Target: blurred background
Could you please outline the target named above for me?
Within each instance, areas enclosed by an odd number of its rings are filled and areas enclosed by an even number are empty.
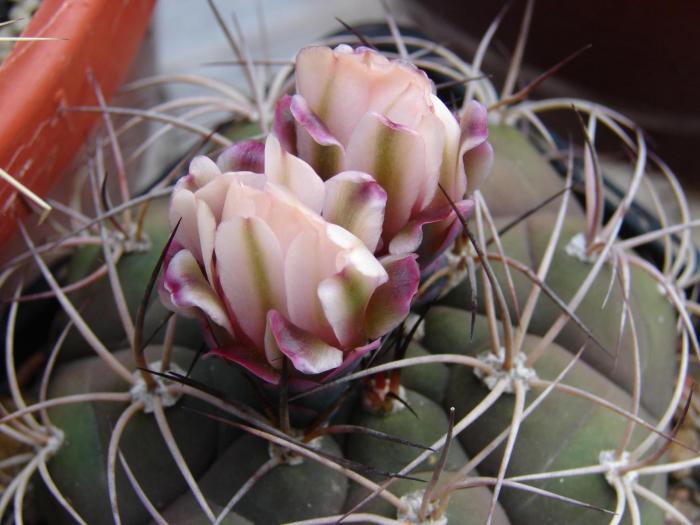
[[[683,0],[629,0],[578,2],[538,0],[534,7],[520,82],[524,84],[586,45],[592,46],[533,92],[532,98],[575,96],[599,102],[628,115],[647,132],[650,145],[682,179],[689,191],[694,191],[696,172],[695,152],[700,144],[700,52],[700,2]],[[401,25],[414,27],[470,61],[483,34],[501,10],[506,11],[483,66],[497,86],[501,85],[516,41],[526,4],[525,0],[497,1],[486,0],[456,1],[412,0],[217,0],[217,4],[229,23],[236,19],[255,58],[290,59],[301,46],[343,28],[338,19],[353,26],[384,19],[387,7]],[[149,36],[130,77],[137,78],[156,72],[161,74],[200,73],[246,87],[240,66],[213,64],[233,58],[206,0],[161,0],[156,7]],[[0,18],[21,18],[16,24],[0,28],[0,37],[16,33],[23,29],[41,0],[0,0]],[[181,84],[166,87],[158,96],[167,99],[184,93]],[[547,123],[563,130],[572,123],[555,121]],[[10,48],[10,43],[0,43],[0,55]]]
[[[562,2],[554,0],[537,0],[525,52],[521,81],[525,83],[579,49],[590,44],[590,48],[538,88],[532,97],[576,96],[596,101],[618,110],[633,119],[645,129],[653,147],[688,185],[694,185],[697,169],[695,154],[700,146],[700,47],[700,2],[678,0],[656,1],[627,0],[582,2]],[[384,9],[379,0],[218,0],[222,12],[236,15],[250,47],[259,57],[290,58],[298,48],[324,35],[342,28],[336,17],[351,25],[384,19]],[[204,0],[166,0],[157,5],[153,25],[153,36],[156,41],[158,71],[167,73],[206,68],[206,73],[243,84],[241,71],[234,67],[205,65],[217,60],[230,59],[230,50]],[[416,26],[428,36],[449,47],[468,60],[472,57],[479,40],[506,2],[486,0],[474,1],[395,0],[386,3],[400,24]],[[501,85],[518,33],[525,5],[525,0],[512,0],[496,35],[484,67],[497,86]]]
[[[658,1],[627,0],[580,2],[562,2],[554,0],[538,0],[535,5],[525,53],[522,79],[525,83],[587,44],[592,46],[535,91],[534,98],[573,96],[595,101],[620,111],[634,120],[647,132],[652,146],[689,186],[696,184],[697,167],[696,152],[700,144],[700,34],[700,2],[678,0]],[[436,39],[447,43],[465,57],[473,54],[479,39],[502,8],[505,2],[435,2],[420,0],[406,4],[415,20],[421,21],[420,27]],[[517,36],[525,5],[525,1],[513,1],[501,24],[484,69],[494,75],[495,85],[500,85]]]

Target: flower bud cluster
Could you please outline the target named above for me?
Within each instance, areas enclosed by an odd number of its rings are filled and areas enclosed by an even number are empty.
[[[272,132],[263,143],[249,140],[232,145],[214,161],[201,155],[191,162],[188,174],[176,183],[169,212],[172,226],[180,224],[166,258],[160,289],[162,301],[174,311],[200,319],[212,353],[236,363],[270,383],[278,383],[285,359],[293,381],[302,382],[325,380],[347,368],[372,349],[407,316],[420,279],[420,271],[453,241],[460,227],[457,212],[467,216],[474,203],[469,196],[489,172],[492,159],[485,108],[475,101],[466,104],[460,122],[434,93],[433,84],[424,73],[408,63],[392,61],[372,49],[305,47],[296,58],[296,93],[282,97],[277,106]]]

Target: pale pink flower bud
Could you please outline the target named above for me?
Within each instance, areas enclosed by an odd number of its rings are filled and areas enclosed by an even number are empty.
[[[487,139],[488,133],[486,109],[476,101],[467,103],[461,124],[435,94],[433,85],[425,73],[406,62],[388,59],[376,51],[340,45],[334,49],[326,47],[307,47],[296,58],[296,95],[284,97],[278,104],[273,130],[285,149],[307,161],[325,181],[343,170],[355,170],[369,174],[388,194],[381,239],[374,252],[395,254],[419,252],[423,265],[439,254],[456,235],[459,225],[454,210],[437,185],[442,185],[461,213],[467,215],[474,204],[469,196],[490,171],[493,153]]]
[[[380,339],[406,317],[420,277],[414,254],[376,258],[368,246],[376,245],[380,237],[387,194],[369,175],[354,171],[342,172],[324,183],[307,163],[283,150],[275,137],[270,136],[265,146],[251,141],[240,143],[221,154],[217,163],[204,156],[193,159],[188,175],[176,183],[169,212],[172,226],[181,221],[164,268],[160,290],[163,301],[172,310],[202,319],[212,353],[237,363],[271,383],[279,381],[283,358],[289,359],[294,376],[336,373],[378,345]],[[238,170],[243,166],[263,168],[265,174],[248,171],[221,171],[228,168]]]

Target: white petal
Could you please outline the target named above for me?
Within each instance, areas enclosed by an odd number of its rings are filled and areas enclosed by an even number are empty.
[[[215,162],[208,157],[201,155],[196,157],[190,162],[189,169],[189,174],[193,176],[194,183],[196,187],[202,187],[213,180],[219,175],[221,174],[221,171]]]
[[[323,211],[323,218],[344,228],[361,239],[370,251],[374,252],[381,236],[387,197],[386,192],[372,177],[365,173],[354,171],[347,171],[339,174],[326,181],[326,196]]]
[[[435,96],[434,104],[435,114],[443,124],[445,130],[444,137],[444,146],[442,154],[442,161],[440,169],[440,183],[445,190],[455,202],[463,198],[467,184],[465,172],[459,168],[458,154],[459,154],[460,129],[459,124],[450,110]],[[437,191],[433,200],[437,207],[448,203],[441,191]]]
[[[327,230],[330,241],[343,248],[335,258],[339,271],[321,282],[317,292],[326,317],[343,348],[350,348],[366,343],[364,313],[368,302],[375,289],[388,280],[388,274],[382,265],[356,237],[336,225],[328,225]]]
[[[233,181],[238,180],[238,174],[230,173],[226,173],[219,176],[206,185],[195,192],[195,197],[199,200],[205,201],[214,215],[216,221],[220,222],[222,219],[224,205],[227,193]]]
[[[323,205],[325,191],[323,182],[310,165],[298,158],[283,150],[277,138],[273,135],[269,135],[265,146],[265,172],[270,183],[276,184],[285,188],[303,203],[315,212],[320,213]]]
[[[318,289],[318,295],[326,317],[332,327],[341,347],[346,349],[356,347],[366,342],[365,328],[365,311],[370,298],[378,284],[367,278],[359,272],[352,266],[347,266],[343,271],[322,281]]]
[[[299,233],[288,249],[285,260],[285,280],[289,320],[297,326],[328,341],[337,343],[333,332],[325,317],[317,292],[322,276],[330,274],[324,262],[324,256],[328,250],[322,250],[318,232],[308,229]]]
[[[278,312],[273,310],[268,314],[266,336],[266,355],[274,360],[270,364],[277,366],[274,362],[279,362],[277,358],[284,354],[298,371],[305,374],[317,374],[339,367],[343,361],[343,352],[323,341],[313,334],[305,331],[291,323]]]
[[[207,278],[210,283],[214,281],[214,274],[212,264],[216,226],[216,221],[208,205],[203,201],[198,201],[197,206],[197,224],[202,257],[201,261],[205,269]]]
[[[286,303],[284,294],[283,257],[277,238],[267,224],[256,217],[244,218],[234,217],[219,225],[215,241],[215,251],[217,259],[217,268],[223,294],[241,329],[262,349],[267,311],[274,308],[286,313]]]
[[[297,55],[296,68],[297,91],[307,101],[311,110],[325,123],[331,134],[339,140],[341,144],[346,144],[355,125],[366,111],[369,103],[370,91],[367,74],[368,68],[354,57],[354,53],[343,53],[337,54],[325,47],[311,47],[303,50]]]
[[[189,190],[176,188],[173,194],[169,211],[169,216],[171,227],[174,228],[179,223],[178,229],[175,235],[175,240],[192,253],[197,260],[202,261],[201,246],[197,222],[197,206],[196,199],[193,193]]]
[[[319,176],[324,180],[328,179],[340,171],[344,161],[344,148],[330,132],[325,125],[310,109],[307,102],[299,95],[294,95],[290,106],[290,110],[295,120],[296,150],[298,156],[308,162]]]
[[[163,288],[165,292],[169,294],[169,301],[181,312],[189,316],[194,316],[197,310],[201,311],[216,324],[226,329],[232,337],[234,334],[223,304],[218,296],[204,277],[194,256],[187,250],[181,250],[173,256],[164,272]]]
[[[421,202],[425,187],[426,166],[425,161],[425,140],[413,130],[395,124],[379,114],[370,113],[363,118],[355,130],[346,151],[346,168],[368,173],[383,187],[387,194],[387,204],[385,213],[383,238],[390,238],[404,226],[409,219],[417,202]]]
[[[415,259],[415,255],[411,254],[407,256],[392,256],[383,258],[382,262],[389,275],[389,280],[377,288],[371,298],[366,313],[366,321],[369,338],[373,339],[383,336],[394,328],[405,319],[409,312],[411,303],[416,292],[420,281],[420,271]]]

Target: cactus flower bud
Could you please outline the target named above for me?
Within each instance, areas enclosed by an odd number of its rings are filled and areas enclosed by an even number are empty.
[[[222,154],[217,163],[202,155],[191,162],[188,175],[177,182],[172,198],[170,216],[172,226],[181,221],[166,261],[160,291],[163,302],[172,310],[201,319],[212,353],[239,364],[270,383],[278,383],[284,358],[289,359],[293,379],[308,375],[335,374],[378,345],[380,339],[406,317],[420,277],[414,254],[376,257],[368,247],[378,243],[386,198],[384,191],[364,173],[344,172],[324,183],[308,164],[284,151],[272,135],[264,146],[251,142],[240,143]],[[243,166],[263,169],[265,174],[248,171],[223,171]]]
[[[392,61],[372,50],[341,45],[333,49],[326,47],[307,47],[296,57],[296,95],[283,97],[278,104],[273,129],[285,149],[307,161],[324,180],[344,170],[355,170],[367,173],[388,193],[381,239],[375,252],[395,254],[418,252],[424,265],[439,254],[456,235],[459,225],[453,208],[437,186],[439,182],[462,214],[468,214],[474,203],[464,196],[472,193],[490,170],[493,150],[487,141],[488,130],[486,109],[476,101],[467,103],[460,123],[434,92],[433,84],[424,72],[405,62]]]

